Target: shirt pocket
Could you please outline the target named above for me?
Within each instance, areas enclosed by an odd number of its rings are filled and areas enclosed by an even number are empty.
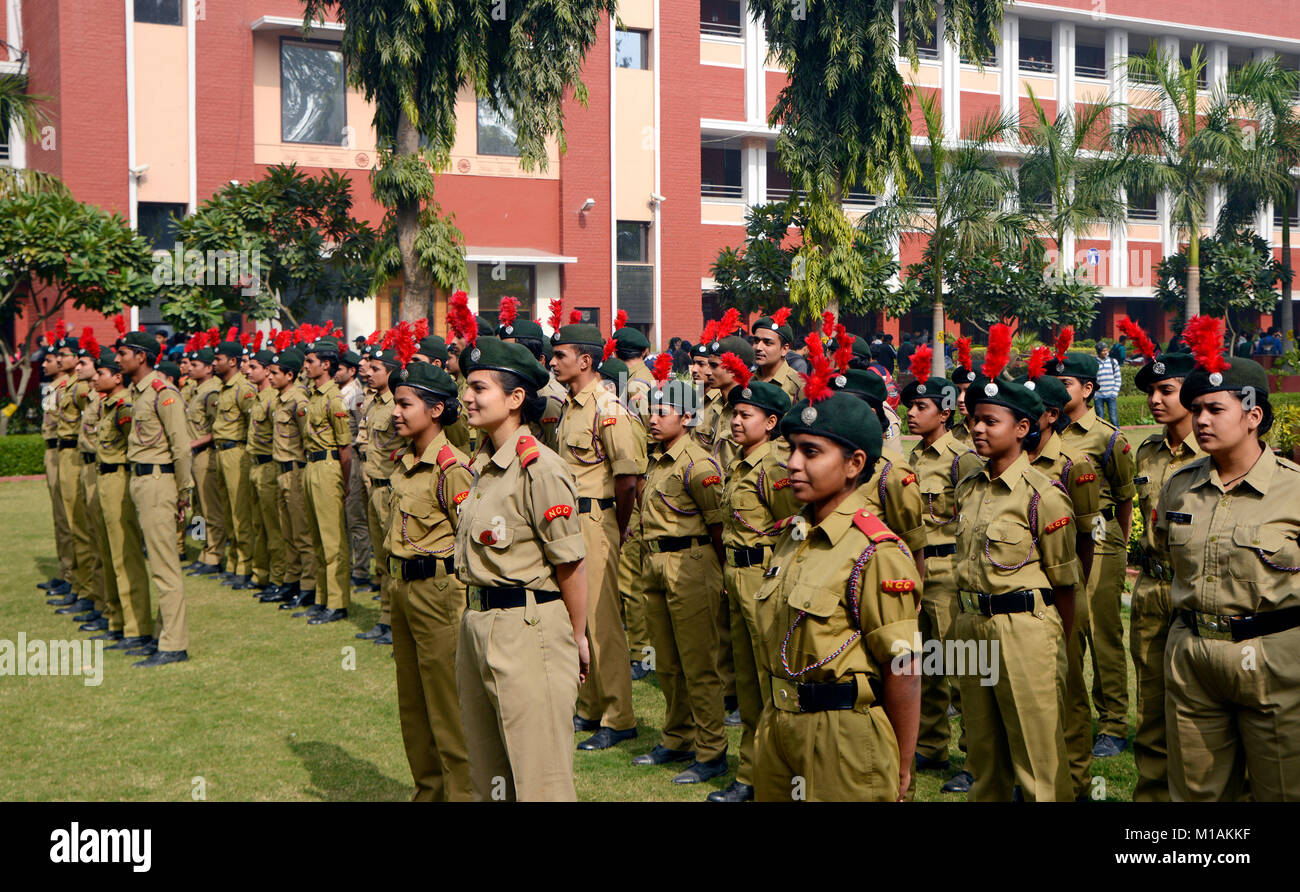
[[[563,446],[574,457],[587,464],[594,464],[600,461],[594,445],[592,434],[590,428],[579,428],[568,433],[563,440]]]
[[[944,526],[954,523],[955,506],[952,504],[953,500],[945,490],[938,492],[922,492],[922,498],[923,508],[925,519],[933,523]]]
[[[1265,585],[1279,584],[1290,585],[1295,573],[1300,572],[1300,547],[1297,543],[1294,530],[1280,525],[1248,526],[1234,527],[1232,538],[1234,547],[1228,562],[1228,573],[1238,580]]]
[[[987,554],[995,568],[1006,571],[1016,570],[1028,563],[1033,551],[1032,537],[1027,525],[1012,520],[1000,520],[989,523],[985,531]]]
[[[510,525],[502,515],[493,517],[476,518],[471,521],[469,530],[471,542],[495,552],[502,552],[510,546],[514,539],[513,530]]]

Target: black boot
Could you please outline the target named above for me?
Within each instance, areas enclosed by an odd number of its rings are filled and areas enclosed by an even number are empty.
[[[280,605],[279,609],[284,610],[295,610],[301,607],[307,607],[315,604],[315,590],[300,590],[294,597]]]
[[[79,598],[66,606],[56,610],[56,613],[62,615],[73,615],[93,609],[93,601],[83,598]]]
[[[284,584],[266,592],[260,596],[260,600],[264,603],[275,603],[288,601],[297,596],[300,592],[299,583],[295,582],[288,584]]]
[[[115,642],[123,640],[123,631],[108,630],[93,636],[89,640],[102,640],[108,642]]]

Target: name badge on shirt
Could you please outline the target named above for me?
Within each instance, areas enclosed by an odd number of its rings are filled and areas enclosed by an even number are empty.
[[[766,570],[763,575],[764,578],[773,578],[778,575],[780,568],[778,565],[773,565]]]
[[[1193,516],[1188,513],[1170,511],[1166,511],[1166,518],[1167,522],[1181,524],[1191,524],[1193,521]]]
[[[1134,478],[1134,485],[1141,485],[1146,484],[1150,482],[1150,476],[1140,476]]]

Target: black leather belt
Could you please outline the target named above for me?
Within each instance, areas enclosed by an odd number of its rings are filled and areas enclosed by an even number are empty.
[[[48,438],[43,441],[47,449],[58,449],[58,441],[59,442],[57,438]]]
[[[646,539],[646,547],[653,553],[665,553],[682,551],[697,545],[702,545],[710,542],[710,537],[705,535],[695,536],[667,537],[660,537],[656,539]]]
[[[305,467],[305,462],[299,461],[280,461],[279,465],[282,472],[287,472],[296,469],[300,469]]]
[[[444,558],[430,556],[408,559],[390,555],[388,570],[393,576],[407,581],[431,578],[438,574],[440,567],[448,576],[455,573],[454,557],[449,556]]]
[[[326,460],[327,458],[340,459],[341,455],[338,449],[327,450],[307,453],[307,462],[316,462]]]
[[[969,610],[988,616],[1033,612],[1035,604],[1035,595],[1040,594],[1045,604],[1050,605],[1054,604],[1054,594],[1049,588],[1041,590],[1023,590],[1009,593],[993,595],[977,592],[959,591],[959,599],[963,610]]]
[[[469,609],[475,610],[506,609],[525,607],[527,590],[522,587],[493,587],[469,586],[467,590],[467,602]],[[561,599],[560,592],[534,590],[533,594],[537,605]]]
[[[216,441],[216,448],[223,451],[231,449],[244,444],[240,441],[236,440],[223,440],[219,441]]]
[[[841,683],[801,683],[794,686],[797,692],[798,711],[802,713],[849,710],[853,709],[858,700],[858,687],[856,679]]]
[[[211,447],[214,444],[210,441],[201,446],[192,448],[192,455],[197,455]]]
[[[60,438],[55,440],[56,448],[61,450],[66,449],[76,448],[78,444],[76,438]]]
[[[107,474],[114,473],[127,467],[124,463],[99,463],[98,473],[102,474]]]
[[[1100,511],[1101,515],[1108,521],[1114,520],[1116,515],[1116,510],[1114,505],[1111,505],[1104,508]]]
[[[357,452],[359,457],[362,462],[364,462],[366,457],[366,451],[363,449],[357,448]]]
[[[373,478],[372,476],[369,480],[372,486],[381,487],[391,487],[391,478]]]
[[[174,473],[174,465],[171,463],[162,464],[150,463],[135,463],[132,467],[133,475],[140,476],[150,475],[156,469],[165,474]]]
[[[262,465],[272,461],[272,456],[268,455],[253,455],[251,457],[255,465]]]
[[[1153,559],[1143,554],[1138,556],[1138,563],[1144,574],[1151,578],[1168,582],[1173,580],[1173,569],[1169,564]]]
[[[614,507],[615,503],[615,499],[611,497],[609,498],[594,499],[585,497],[579,497],[577,501],[579,513],[582,514],[590,513],[593,508],[593,504],[599,507],[603,510],[608,510]]]
[[[97,457],[95,452],[83,452],[80,453],[83,464],[94,464]]]
[[[727,564],[735,568],[744,568],[762,566],[764,561],[765,548],[761,546],[744,548],[726,548]]]
[[[925,546],[923,550],[923,555],[925,558],[949,556],[955,554],[957,549],[955,544]]]
[[[1300,607],[1292,607],[1279,610],[1240,616],[1219,616],[1181,608],[1175,612],[1192,633],[1200,637],[1237,642],[1292,629],[1300,625]]]

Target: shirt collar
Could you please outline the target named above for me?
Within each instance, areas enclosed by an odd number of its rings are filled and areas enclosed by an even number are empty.
[[[1093,407],[1088,407],[1084,414],[1076,421],[1071,422],[1070,427],[1078,427],[1085,432],[1090,431],[1099,420]]]
[[[865,499],[861,489],[857,489],[840,503],[832,513],[816,526],[814,530],[819,530],[832,546],[836,545],[849,530],[857,513],[866,507]]]
[[[490,461],[503,469],[507,469],[515,458],[517,454],[517,444],[520,437],[527,436],[532,436],[531,431],[527,426],[521,425],[513,435],[498,449],[491,456]],[[490,436],[487,440],[490,444]],[[484,436],[487,436],[485,431]]]
[[[601,378],[598,376],[590,382],[575,394],[571,393],[567,396],[568,401],[584,407],[595,397],[597,388],[601,387]]]
[[[1040,460],[1044,460],[1054,464],[1061,455],[1061,446],[1060,435],[1054,433],[1044,445],[1039,457]]]
[[[1027,454],[1023,450],[1018,457],[996,480],[990,476],[988,464],[981,468],[979,472],[985,479],[996,485],[1000,485],[1009,492],[1014,492],[1024,479],[1024,472],[1030,467]]]
[[[658,459],[659,463],[671,463],[676,461],[687,447],[690,441],[690,433],[686,432],[671,448],[662,451]]]
[[[753,467],[759,465],[769,453],[773,447],[770,439],[755,448],[752,452],[747,455],[742,452],[738,459],[738,463]]]
[[[1252,468],[1242,479],[1238,486],[1248,485],[1261,496],[1266,496],[1278,466],[1277,458],[1267,444],[1261,441],[1263,453]],[[1221,492],[1227,492],[1213,460],[1207,460],[1197,472],[1197,476],[1190,487],[1199,488],[1208,483],[1212,485]]]
[[[437,457],[444,446],[449,444],[444,431],[440,431],[438,435],[418,458],[412,449],[403,454],[401,461],[404,468],[409,471],[414,468],[416,464],[438,465]]]
[[[155,370],[152,370],[137,383],[131,385],[136,393],[142,393],[150,386],[153,379],[158,377],[161,381],[161,374]]]

